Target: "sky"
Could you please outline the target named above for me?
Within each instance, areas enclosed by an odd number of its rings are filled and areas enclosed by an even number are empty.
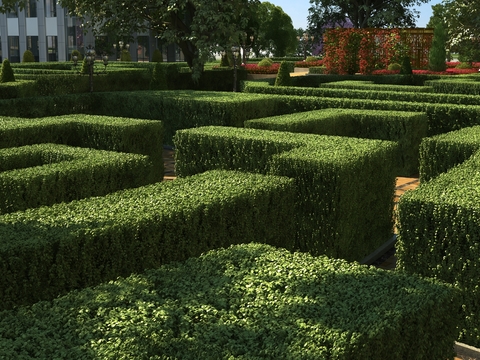
[[[308,10],[310,6],[310,0],[267,0],[271,3],[282,8],[284,12],[290,16],[292,20],[294,28],[298,28],[307,29],[307,22]],[[430,0],[429,2],[423,4],[415,9],[420,12],[420,17],[416,23],[417,27],[425,27],[429,20],[432,14],[432,10],[431,6],[437,4],[441,2],[441,0]]]

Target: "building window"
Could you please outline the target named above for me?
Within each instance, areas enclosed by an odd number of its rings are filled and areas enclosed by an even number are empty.
[[[8,37],[9,55],[9,61],[13,63],[17,63],[20,62],[19,43],[19,37],[17,36],[10,36]]]
[[[58,46],[57,41],[57,36],[47,36],[47,42],[48,56],[47,61],[58,61],[58,54],[57,50]]]
[[[26,17],[33,18],[33,17],[37,17],[37,0],[29,0],[26,5],[25,9]]]
[[[45,16],[48,17],[55,17],[57,16],[56,11],[56,7],[57,1],[55,0],[44,0],[45,12]]]

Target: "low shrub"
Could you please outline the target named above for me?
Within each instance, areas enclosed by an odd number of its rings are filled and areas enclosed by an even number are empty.
[[[0,216],[0,270],[3,274],[0,280],[0,309],[31,304],[43,299],[52,299],[71,290],[82,288],[161,266],[172,261],[181,261],[209,250],[247,242],[263,242],[290,249],[294,235],[292,202],[293,198],[293,182],[287,178],[235,172],[214,171],[185,179],[159,183],[112,193],[102,197],[94,197]]]
[[[396,162],[396,176],[418,176],[419,170],[419,147],[420,143],[427,133],[428,119],[426,114],[410,112],[346,109],[324,109],[315,111],[297,113],[250,120],[245,122],[245,127],[258,129],[329,135],[396,141],[399,145],[399,151]]]
[[[35,62],[35,58],[33,54],[30,50],[26,50],[23,54],[22,61],[23,63],[34,62]]]
[[[478,300],[480,296],[478,281],[480,274],[479,260],[480,256],[480,231],[478,217],[480,211],[478,197],[480,190],[480,175],[478,171],[480,164],[480,153],[476,152],[469,160],[430,180],[421,184],[415,191],[409,191],[401,197],[398,205],[399,237],[397,244],[397,266],[399,270],[441,280],[454,285],[461,293],[457,296],[463,305],[456,310],[462,315],[457,325],[460,334],[457,340],[475,347],[480,347],[480,308]]]
[[[8,213],[63,202],[94,196],[102,196],[114,191],[141,186],[161,180],[155,174],[159,172],[154,169],[153,164],[147,156],[89,149],[52,144],[41,144],[4,149],[0,149],[0,214]]]
[[[464,162],[480,149],[480,126],[474,126],[430,137],[424,138],[420,146],[419,155],[420,153],[420,180],[422,183],[430,180],[456,166]]]
[[[4,59],[2,63],[2,66],[0,72],[0,83],[4,83],[13,82],[15,81],[15,77],[9,61],[8,59]]]
[[[261,60],[258,64],[259,67],[269,67],[273,65],[273,61],[269,58],[265,58]]]
[[[287,62],[282,62],[278,71],[277,78],[276,76],[275,86],[289,86],[291,85],[290,76],[290,67]]]
[[[295,202],[291,204],[295,211],[295,222],[297,230],[295,238],[295,248],[315,255],[324,254],[333,257],[360,261],[392,236],[393,225],[392,218],[395,176],[394,167],[397,145],[387,141],[306,134],[227,127],[211,126],[176,131],[174,141],[176,152],[176,175],[182,178],[213,169],[237,170],[291,177],[295,179],[296,189]],[[376,189],[375,196],[370,195],[372,187]]]
[[[455,290],[442,283],[394,272],[388,272],[322,257],[314,257],[258,244],[245,244],[208,252],[200,257],[107,283],[63,296],[50,303],[45,302],[2,313],[0,324],[0,347],[7,358],[26,358],[30,352],[38,359],[61,358],[67,353],[70,358],[135,359],[151,358],[159,354],[166,358],[185,359],[336,359],[340,360],[355,359],[383,360],[388,353],[391,360],[417,359],[424,360],[452,358],[456,319]]]
[[[401,70],[402,66],[400,64],[396,63],[392,63],[390,64],[389,64],[387,69],[390,71],[397,71]]]

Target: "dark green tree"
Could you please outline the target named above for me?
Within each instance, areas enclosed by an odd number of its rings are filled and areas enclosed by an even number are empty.
[[[253,49],[259,58],[262,51],[277,57],[282,57],[295,52],[297,44],[296,31],[292,23],[290,16],[283,11],[281,7],[272,4],[268,2],[262,2],[257,8],[257,12],[253,15],[257,20],[253,23],[259,25],[255,30],[255,36],[253,42]]]
[[[13,70],[10,63],[8,59],[4,59],[2,63],[2,67],[0,73],[0,83],[14,82],[15,80]]]
[[[324,29],[338,26],[343,27],[350,23],[355,28],[360,28],[409,27],[415,27],[415,22],[419,12],[412,8],[430,0],[310,0],[311,7],[309,8],[308,23],[309,33],[319,39],[323,36]]]
[[[59,0],[59,4],[67,9],[72,15],[76,15],[85,24],[85,28],[100,34],[115,34],[127,37],[134,33],[146,32],[150,31],[167,43],[176,43],[181,49],[186,61],[193,70],[193,76],[199,78],[205,63],[210,59],[212,54],[239,44],[241,38],[245,32],[249,19],[245,14],[249,12],[251,7],[261,2],[257,0],[149,0],[104,0],[100,1],[84,0]],[[5,12],[14,8],[17,4],[23,9],[29,0],[3,0],[0,4],[0,11]]]
[[[429,69],[433,71],[446,71],[446,55],[447,57],[446,48],[446,32],[444,27],[442,23],[438,23],[434,29],[434,34],[432,44],[429,53]]]

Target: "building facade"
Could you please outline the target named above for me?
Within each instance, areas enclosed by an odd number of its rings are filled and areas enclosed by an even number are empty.
[[[91,31],[86,32],[80,19],[69,15],[66,9],[60,6],[56,0],[29,0],[24,10],[17,9],[12,12],[4,14],[0,13],[0,60],[7,59],[11,62],[21,62],[24,51],[29,50],[34,54],[35,60],[40,62],[53,61],[68,61],[73,50],[79,50],[83,55],[85,47],[92,45],[100,57],[104,53],[108,54],[111,60],[117,59],[119,55],[118,50],[114,48],[113,44],[118,44],[118,41],[124,39],[117,39],[113,36],[103,36],[95,37]],[[183,55],[175,44],[162,44],[160,40],[151,34],[132,34],[133,40],[129,45],[129,51],[133,61],[150,61],[153,51],[157,48],[161,50],[165,61],[183,61]]]

